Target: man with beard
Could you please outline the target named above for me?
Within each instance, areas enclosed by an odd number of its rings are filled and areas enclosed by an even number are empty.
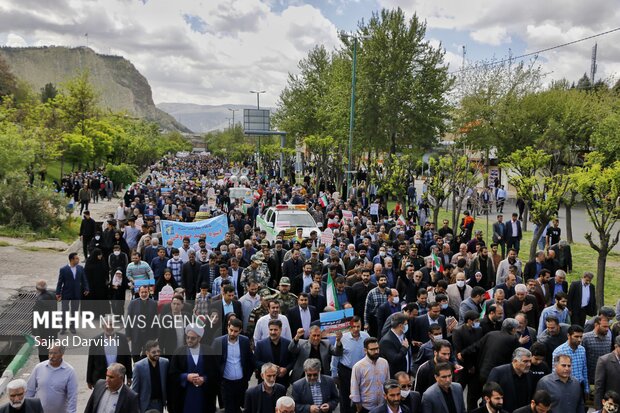
[[[530,373],[531,361],[532,356],[530,351],[520,346],[513,352],[511,364],[507,364],[495,367],[491,371],[488,378],[488,382],[495,382],[500,385],[504,392],[504,408],[510,412],[526,405],[530,402],[534,391],[534,380],[532,374]]]
[[[449,363],[439,363],[435,368],[434,376],[436,381],[423,395],[422,400],[422,411],[426,413],[465,413],[466,410],[464,405],[462,388],[460,384],[452,382],[452,365]]]
[[[465,348],[471,345],[482,338],[482,332],[480,328],[479,314],[475,311],[469,311],[465,314],[463,324],[454,330],[452,337],[453,346],[458,359],[463,364],[463,369],[461,373],[458,377],[458,381],[464,386],[468,387],[467,405],[470,410],[476,408],[478,400],[481,394],[480,382],[476,379],[477,375],[475,367],[475,356],[463,358],[460,353]]]
[[[371,336],[376,337],[378,333],[378,323],[376,311],[383,303],[387,302],[387,295],[388,291],[387,286],[387,276],[383,274],[378,276],[378,285],[369,292],[366,298],[364,312],[365,329]]]
[[[522,313],[526,315],[528,327],[536,328],[539,320],[539,311],[535,296],[529,294],[526,285],[522,284],[517,284],[515,287],[515,295],[508,299],[504,304],[505,318],[513,318],[518,313]]]
[[[139,395],[140,412],[145,412],[152,408],[162,412],[167,400],[166,386],[169,364],[169,360],[160,356],[161,352],[158,342],[155,340],[150,340],[144,345],[146,357],[134,365],[133,375],[133,379],[131,383],[131,389]]]
[[[571,320],[569,312],[567,308],[568,297],[566,293],[560,292],[555,294],[555,305],[545,308],[542,312],[539,319],[538,334],[540,336],[546,327],[546,321],[548,317],[553,317],[558,320],[559,323],[567,324],[571,324]]]
[[[482,279],[477,283],[486,290],[490,288],[492,284],[495,273],[495,268],[492,259],[488,255],[488,248],[484,246],[480,248],[479,254],[476,257],[472,262],[470,266],[470,273],[474,274],[479,271],[482,275]]]
[[[185,290],[185,296],[188,301],[194,301],[196,296],[201,264],[197,262],[196,257],[196,252],[190,251],[188,254],[189,261],[182,265],[181,275],[182,285]]]
[[[379,356],[379,343],[377,339],[373,337],[369,337],[364,340],[364,347],[365,357],[356,363],[353,367],[351,375],[351,394],[350,398],[358,413],[361,412],[367,412],[379,406],[383,403],[383,392],[380,390],[385,382],[389,379],[389,366],[387,361]]]
[[[276,382],[276,377],[278,374],[278,366],[271,363],[264,363],[260,369],[262,381],[258,385],[247,390],[245,394],[244,413],[274,413],[277,399],[286,395],[286,388],[282,385]]]
[[[391,379],[386,381],[383,385],[383,389],[385,401],[383,405],[376,407],[369,412],[371,413],[409,413],[409,409],[405,406],[401,406],[401,388],[397,380]]]
[[[521,261],[517,257],[517,252],[515,248],[509,249],[507,258],[499,263],[497,270],[496,279],[495,281],[497,286],[504,283],[509,273],[510,266],[515,266],[517,269],[515,276],[521,276],[521,269],[522,265]]]
[[[512,412],[512,409],[505,410],[503,402],[504,398],[504,393],[502,387],[497,383],[489,380],[483,387],[482,394],[484,403],[478,408],[470,411],[470,413],[505,413]]]
[[[0,408],[0,413],[11,413],[15,412],[24,413],[43,413],[43,409],[40,400],[36,398],[26,398],[25,396],[27,384],[25,380],[21,379],[16,379],[7,384],[7,390],[9,398],[9,402],[1,407]]]

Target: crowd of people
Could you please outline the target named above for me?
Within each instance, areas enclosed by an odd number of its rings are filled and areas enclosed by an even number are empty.
[[[239,181],[231,178],[231,165],[220,159],[192,156],[164,159],[152,168],[143,181],[131,186],[100,232],[86,209],[83,213],[85,267],[74,252],[60,272],[54,296],[42,279],[37,284],[39,308],[61,300],[63,310],[87,309],[101,315],[145,316],[149,321],[168,317],[217,321],[216,326],[195,322],[156,329],[127,326],[122,333],[111,321],[103,323],[100,337],[117,344],[90,345],[86,381],[92,391],[86,412],[215,412],[218,406],[227,413],[318,412],[431,412],[444,413],[485,412],[583,412],[589,404],[602,413],[617,413],[620,401],[620,347],[620,328],[614,308],[597,306],[591,272],[568,284],[572,263],[555,222],[543,248],[532,261],[520,260],[521,221],[516,213],[505,223],[501,214],[493,227],[492,244],[487,246],[481,231],[473,231],[474,221],[467,210],[458,228],[431,222],[412,205],[415,214],[387,210],[387,200],[372,194],[368,185],[360,181],[348,195],[313,190],[308,176],[298,185],[254,173],[253,165],[246,165],[246,183],[257,194],[250,205],[229,197],[228,189]],[[20,381],[8,386],[13,411],[76,412],[79,377],[64,359],[64,346],[39,347],[40,361],[26,382]],[[306,237],[280,232],[272,243],[266,239],[266,231],[256,227],[256,217],[270,205],[304,203],[319,227],[332,229],[333,239],[325,245],[317,231]],[[216,244],[206,237],[183,239],[181,247],[161,243],[161,221],[168,220],[191,222],[198,212],[227,215],[229,225],[224,240]],[[348,330],[328,337],[321,329],[320,313],[349,308],[354,311]],[[65,329],[34,332],[41,335],[67,336]],[[161,299],[162,291],[174,291],[170,300]]]

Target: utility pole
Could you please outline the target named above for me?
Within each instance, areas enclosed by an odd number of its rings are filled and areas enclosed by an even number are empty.
[[[591,86],[592,90],[594,88],[595,78],[596,73],[597,69],[597,62],[596,64],[597,58],[597,44],[596,42],[592,49],[591,66],[591,74],[590,78]]]
[[[232,120],[233,130],[235,127],[235,112],[239,110],[240,109],[236,109],[228,108],[228,110],[232,112]]]
[[[257,98],[257,110],[260,110],[260,94],[265,93],[267,92],[264,90],[251,90],[250,93],[256,94]],[[258,147],[257,149],[258,153],[258,163],[257,161],[258,167],[258,171],[260,171],[260,144],[261,138],[259,134],[257,143]]]

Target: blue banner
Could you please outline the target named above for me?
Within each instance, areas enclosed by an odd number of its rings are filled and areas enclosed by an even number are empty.
[[[161,221],[163,245],[166,246],[168,240],[172,239],[174,247],[181,248],[183,238],[190,237],[190,245],[196,243],[199,239],[204,237],[209,245],[214,248],[220,242],[224,239],[225,234],[228,230],[228,223],[226,215],[219,215],[217,217],[196,222],[186,223],[163,220]]]

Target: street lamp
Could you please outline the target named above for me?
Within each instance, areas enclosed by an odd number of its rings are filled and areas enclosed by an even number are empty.
[[[228,110],[232,112],[232,118],[233,130],[235,127],[235,112],[239,110],[240,109],[236,109],[228,108]]]
[[[265,93],[267,92],[264,90],[252,90],[248,93],[252,93],[257,95],[257,109],[260,109],[260,94]]]
[[[349,127],[348,156],[347,185],[347,192],[346,196],[347,200],[350,191],[352,176],[351,178],[352,170],[352,145],[354,125],[355,115],[355,99],[356,77],[357,47],[358,39],[367,39],[369,36],[362,36],[355,34],[349,34],[343,31],[339,35],[348,38],[353,39],[352,73],[351,92],[350,122]]]

